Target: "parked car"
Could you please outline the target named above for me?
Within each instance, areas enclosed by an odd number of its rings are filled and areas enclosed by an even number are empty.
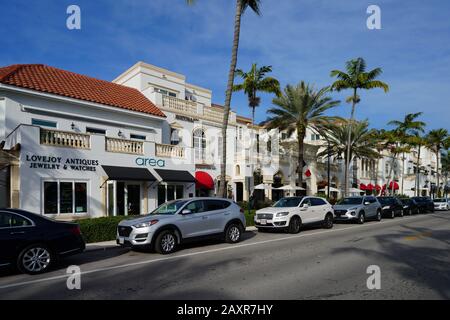
[[[404,208],[403,204],[398,198],[392,197],[377,197],[377,198],[380,203],[382,207],[382,213],[383,217],[388,217],[392,219],[393,219],[397,216],[403,217],[404,215]]]
[[[400,199],[403,205],[404,214],[406,215],[419,214],[420,212],[419,206],[415,200],[406,198],[402,198],[404,199]]]
[[[85,250],[85,244],[82,238],[79,225],[74,223],[60,222],[52,220],[43,216],[31,213],[26,211],[14,209],[0,209],[0,266],[10,266],[17,267],[21,272],[31,274],[37,274],[45,272],[53,265],[58,258],[75,254],[80,253]]]
[[[178,245],[184,242],[206,238],[221,236],[227,243],[236,243],[240,241],[246,225],[244,212],[237,204],[232,201],[227,199],[211,198],[193,198],[170,201],[162,205],[148,215],[120,222],[117,229],[117,243],[122,246],[127,246],[135,248],[153,249],[160,254],[169,254],[175,251]]]
[[[355,221],[360,224],[362,224],[367,220],[374,220],[381,221],[382,217],[382,208],[379,202],[376,197],[372,196],[358,196],[354,197],[347,197],[342,199],[333,207],[335,215],[336,216],[335,221]]]
[[[434,204],[433,200],[431,198],[427,197],[412,197],[411,199],[415,201],[418,205],[420,213],[434,212],[435,211]]]
[[[434,204],[434,209],[437,210],[443,210],[447,211],[450,210],[450,208],[449,199],[443,198],[438,198],[440,199],[435,199],[433,200]]]
[[[302,225],[311,224],[322,224],[324,228],[329,229],[333,227],[333,222],[334,216],[331,204],[326,199],[315,197],[287,197],[279,200],[271,207],[264,208],[257,211],[254,218],[255,224],[259,231],[262,231],[270,229],[281,229],[293,234],[300,232]]]

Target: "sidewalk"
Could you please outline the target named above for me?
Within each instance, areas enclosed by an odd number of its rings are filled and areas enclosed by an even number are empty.
[[[116,240],[111,240],[113,241],[109,241],[93,243],[86,244],[86,248],[85,250],[86,252],[95,251],[106,250],[110,249],[117,248],[119,247],[116,242]],[[256,227],[251,226],[246,228],[246,232],[256,231],[257,230]]]

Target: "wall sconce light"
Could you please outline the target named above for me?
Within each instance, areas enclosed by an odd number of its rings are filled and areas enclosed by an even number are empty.
[[[123,132],[120,130],[119,129],[118,135],[119,137],[123,137]]]
[[[71,128],[73,130],[75,130],[76,126],[72,121]]]

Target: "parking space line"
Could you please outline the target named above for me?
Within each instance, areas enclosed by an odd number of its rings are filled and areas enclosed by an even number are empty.
[[[244,243],[235,245],[231,245],[226,247],[195,252],[154,259],[120,265],[102,268],[81,272],[81,275],[86,275],[99,272],[108,271],[131,267],[167,261],[183,258],[206,254],[219,252],[234,249],[236,249],[264,244],[279,242],[292,239],[296,239],[306,237],[324,234],[349,230],[359,228],[363,228],[373,226],[377,226],[397,222],[400,220],[396,219],[387,221],[383,220],[377,223],[352,226],[339,229],[335,228],[334,229],[310,233],[304,234],[293,235],[280,238],[266,240],[250,243]],[[64,279],[69,277],[70,275],[65,274],[57,276],[40,279],[21,282],[0,286],[0,290],[21,286],[30,285],[44,282]],[[405,217],[401,220],[415,220],[425,216],[421,215],[419,216],[413,216]]]

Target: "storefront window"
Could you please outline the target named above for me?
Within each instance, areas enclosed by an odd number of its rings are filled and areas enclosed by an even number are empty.
[[[44,213],[47,214],[54,214],[58,213],[58,209],[57,205],[58,201],[58,183],[56,182],[45,182],[44,185]]]
[[[65,213],[72,213],[73,211],[73,194],[72,190],[73,184],[70,182],[61,182],[60,185],[60,213],[64,214]]]
[[[44,182],[43,189],[44,200],[43,207],[45,214],[64,214],[87,213],[87,182],[63,181],[50,181],[48,182]]]
[[[175,186],[173,185],[168,185],[167,188],[167,201],[170,201],[175,200]]]
[[[158,206],[159,206],[168,201],[185,198],[184,197],[184,186],[182,185],[159,185],[158,188]]]

